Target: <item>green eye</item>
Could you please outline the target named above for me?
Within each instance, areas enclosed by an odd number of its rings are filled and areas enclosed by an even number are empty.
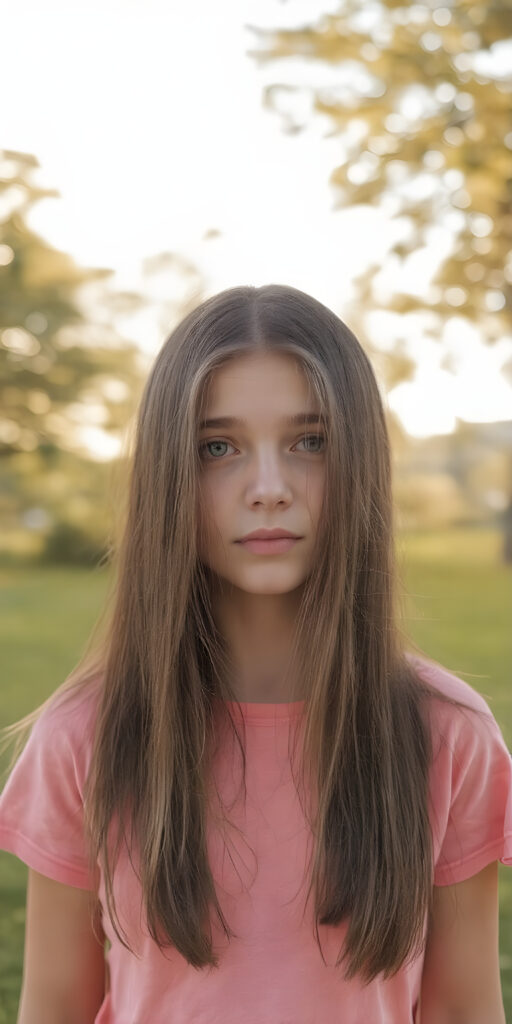
[[[325,445],[325,441],[326,439],[324,435],[318,434],[309,434],[300,440],[308,441],[312,440],[317,441],[322,441],[322,448],[320,449],[322,452]],[[314,449],[311,453],[317,453],[317,450]]]
[[[229,442],[221,440],[210,440],[212,441],[203,442],[199,447],[200,454],[205,454],[205,450],[212,445],[229,445]],[[215,460],[215,456],[209,456],[214,460]]]
[[[209,450],[210,446],[217,445],[227,445],[233,447],[230,442],[220,439],[213,439],[203,442],[199,446],[199,452],[201,456],[212,461],[220,461],[222,458],[222,453],[217,453],[218,457],[212,454]],[[301,438],[297,444],[307,441],[308,442],[312,440],[321,442],[321,447],[318,449],[308,447],[306,450],[308,454],[318,454],[322,453],[325,447],[326,437],[322,434],[309,434]]]

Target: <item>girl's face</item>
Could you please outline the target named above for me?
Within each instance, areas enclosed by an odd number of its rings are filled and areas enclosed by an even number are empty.
[[[216,574],[242,590],[256,594],[284,594],[300,586],[310,573],[323,496],[327,440],[325,428],[318,418],[319,405],[309,393],[309,384],[301,366],[292,355],[278,353],[252,353],[238,357],[214,372],[210,386],[204,420],[232,417],[237,423],[199,427],[198,439],[200,459],[199,557]],[[281,528],[299,536],[287,552],[257,553],[240,542],[245,535],[261,528]],[[300,414],[302,421],[293,423],[291,418]],[[314,414],[310,422],[305,421],[304,414]]]

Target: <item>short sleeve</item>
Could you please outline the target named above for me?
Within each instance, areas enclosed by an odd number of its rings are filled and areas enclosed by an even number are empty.
[[[434,784],[437,788],[437,818],[444,822],[434,874],[434,885],[452,884],[468,879],[496,859],[505,865],[512,865],[512,759],[499,726],[483,698],[479,697],[477,706],[484,712],[452,710],[452,725],[442,743],[434,776]]]
[[[10,773],[0,797],[0,849],[11,852],[30,867],[52,879],[83,889],[95,889],[98,878],[97,873],[90,874],[83,824],[83,804],[82,797],[86,756],[86,742],[82,719],[62,706],[48,705],[33,725],[28,741]]]

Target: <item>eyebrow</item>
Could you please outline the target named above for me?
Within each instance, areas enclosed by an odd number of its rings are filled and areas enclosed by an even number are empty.
[[[200,424],[200,429],[229,427],[240,426],[247,426],[247,421],[243,419],[239,419],[229,416],[223,416],[210,419],[202,420]],[[321,413],[312,412],[296,413],[289,417],[284,417],[283,422],[290,425],[299,425],[304,422],[309,423],[314,423],[319,422],[322,418]]]

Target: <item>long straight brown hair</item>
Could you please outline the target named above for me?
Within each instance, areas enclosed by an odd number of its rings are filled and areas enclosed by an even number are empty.
[[[214,623],[211,573],[197,556],[200,469],[198,427],[213,372],[231,359],[252,351],[291,353],[301,365],[327,425],[326,486],[316,554],[303,588],[292,649],[301,667],[300,687],[292,699],[306,695],[300,776],[296,785],[314,840],[307,900],[313,892],[316,942],[319,924],[350,923],[335,966],[347,961],[345,978],[359,974],[366,984],[382,971],[387,978],[422,952],[433,893],[433,850],[428,810],[429,772],[433,751],[428,708],[436,698],[462,708],[468,706],[444,695],[421,672],[399,623],[404,590],[395,565],[391,455],[385,413],[370,361],[352,331],[325,305],[294,287],[273,285],[233,287],[207,299],[187,314],[162,345],[147,380],[138,409],[122,528],[110,554],[115,572],[100,620],[99,638],[92,639],[76,668],[42,706],[2,732],[21,739],[45,707],[91,689],[98,697],[91,763],[83,800],[91,870],[102,858],[109,915],[118,940],[131,949],[119,931],[112,884],[117,854],[129,823],[140,855],[140,878],[149,931],[161,949],[171,944],[195,968],[219,966],[208,924],[212,907],[228,939],[236,938],[219,905],[207,853],[206,830],[212,759],[215,755],[219,706],[240,747],[245,787],[244,740],[225,702],[236,700],[228,682],[226,646]],[[112,859],[107,835],[114,814],[118,821],[116,853]]]

